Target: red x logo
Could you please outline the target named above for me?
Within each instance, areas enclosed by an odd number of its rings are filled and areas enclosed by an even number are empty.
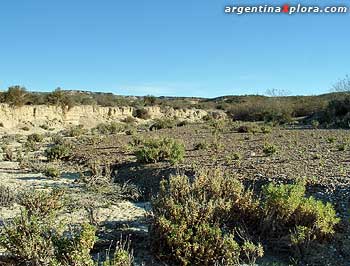
[[[289,6],[290,5],[287,4],[283,5],[283,7],[282,12],[287,13],[289,12]]]

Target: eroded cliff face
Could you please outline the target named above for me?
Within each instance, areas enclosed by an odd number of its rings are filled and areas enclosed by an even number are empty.
[[[51,127],[65,127],[71,125],[76,125],[80,124],[88,128],[93,127],[100,123],[115,121],[121,121],[127,117],[133,116],[134,111],[134,107],[117,107],[85,106],[75,106],[68,110],[59,106],[48,106],[44,105],[15,107],[11,107],[6,104],[0,104],[0,122],[3,126],[3,128],[9,129],[24,126],[38,127],[44,125]],[[172,108],[162,109],[156,105],[152,107],[146,107],[152,119],[155,118],[165,118],[163,117],[176,118],[181,120],[198,121],[203,119],[210,111],[195,109],[175,110]]]

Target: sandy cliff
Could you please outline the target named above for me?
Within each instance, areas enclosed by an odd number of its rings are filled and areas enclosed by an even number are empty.
[[[48,106],[44,105],[15,107],[11,107],[6,104],[0,104],[0,121],[5,129],[9,129],[26,126],[33,127],[38,127],[42,125],[46,125],[50,127],[65,127],[65,126],[82,124],[86,127],[94,127],[99,123],[113,121],[120,121],[129,116],[133,116],[134,108],[132,107],[112,107],[90,106],[76,106],[68,110],[58,106]],[[152,107],[146,107],[152,118],[172,117],[182,120],[199,121],[211,111],[195,109],[176,110],[172,108],[162,109],[157,106]]]

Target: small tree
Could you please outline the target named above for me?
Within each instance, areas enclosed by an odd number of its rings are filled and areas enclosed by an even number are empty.
[[[350,90],[350,76],[348,75],[346,75],[345,78],[338,80],[339,81],[332,86],[332,90],[336,92],[349,92]]]
[[[7,92],[4,93],[4,101],[10,105],[10,106],[14,106],[18,107],[22,106],[26,103],[26,99],[27,93],[25,88],[20,86],[11,86],[13,87],[9,87]]]

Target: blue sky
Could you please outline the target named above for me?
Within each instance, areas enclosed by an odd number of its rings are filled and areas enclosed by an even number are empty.
[[[281,89],[294,94],[317,94],[329,91],[332,84],[350,72],[350,39],[349,30],[350,14],[336,15],[227,15],[223,12],[226,5],[253,4],[251,0],[178,0],[174,1],[154,0],[143,1],[119,0],[59,0],[54,1],[42,0],[1,0],[0,8],[0,88],[5,90],[8,86],[17,84],[25,86],[29,90],[50,91],[59,86],[63,88],[111,92],[126,95],[164,95],[213,97],[221,95],[244,94],[262,94],[268,89]],[[313,1],[299,0],[306,4],[328,5],[341,2],[323,0]],[[283,4],[288,1],[268,0],[259,4]]]

